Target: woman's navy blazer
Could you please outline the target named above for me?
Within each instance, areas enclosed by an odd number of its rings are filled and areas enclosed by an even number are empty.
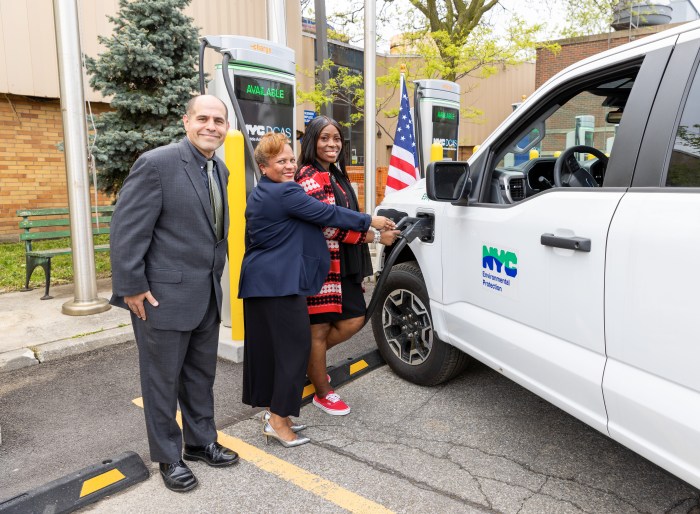
[[[323,225],[359,231],[368,231],[371,220],[370,215],[337,206],[326,204],[307,195],[299,184],[293,181],[277,183],[263,176],[248,198],[245,215],[247,224],[248,245],[243,260],[239,285],[239,298],[299,295],[305,296],[318,294],[330,269],[330,256],[322,231]]]

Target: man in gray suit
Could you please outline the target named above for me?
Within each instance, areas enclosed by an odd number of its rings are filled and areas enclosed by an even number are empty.
[[[212,466],[229,466],[239,461],[236,453],[218,444],[214,416],[213,387],[216,367],[222,293],[220,282],[227,252],[228,210],[226,194],[228,171],[224,163],[213,154],[223,144],[229,125],[225,103],[213,96],[201,95],[189,101],[183,120],[187,135],[182,141],[145,152],[135,163],[120,192],[111,226],[111,254],[113,293],[110,303],[130,310],[139,356],[141,384],[151,460],[160,463],[160,471],[167,489],[186,492],[197,485],[197,479],[182,459],[203,461]],[[182,415],[183,432],[175,421],[178,401]]]

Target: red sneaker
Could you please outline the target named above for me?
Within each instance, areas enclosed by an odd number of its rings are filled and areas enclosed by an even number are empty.
[[[330,415],[347,415],[351,409],[345,402],[341,400],[340,396],[331,390],[324,398],[320,398],[318,395],[314,395],[312,402],[316,406]]]

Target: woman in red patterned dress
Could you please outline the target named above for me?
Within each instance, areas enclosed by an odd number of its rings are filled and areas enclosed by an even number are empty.
[[[366,308],[362,285],[364,278],[372,274],[372,263],[366,243],[376,241],[386,245],[393,244],[399,232],[395,230],[359,232],[324,226],[323,232],[330,252],[331,264],[329,273],[319,294],[306,298],[310,317],[312,342],[307,374],[316,391],[313,402],[320,409],[332,415],[347,415],[351,408],[331,389],[326,370],[326,353],[328,349],[350,338],[363,326]],[[342,127],[334,120],[325,116],[318,116],[310,122],[302,139],[300,164],[295,179],[309,195],[325,203],[337,205],[360,211],[357,198],[352,188],[344,166]]]

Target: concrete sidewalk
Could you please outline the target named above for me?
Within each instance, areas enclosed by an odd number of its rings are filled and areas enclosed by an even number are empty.
[[[0,293],[0,373],[93,350],[110,345],[134,341],[129,312],[124,309],[113,307],[106,312],[85,316],[69,316],[62,313],[62,304],[73,299],[74,284],[51,286],[52,300],[39,300],[44,293],[43,285],[27,292]],[[231,340],[231,329],[221,325],[218,354],[222,358],[238,363],[243,361],[243,342]],[[98,296],[107,299],[111,298],[111,278],[97,280]],[[369,294],[373,290],[375,277],[371,276],[365,283]],[[373,266],[377,269],[376,250],[371,249]],[[222,310],[226,311],[230,306],[225,299]]]
[[[15,292],[0,294],[0,373],[96,349],[104,346],[132,341],[133,335],[129,313],[126,310],[114,307],[105,312],[87,316],[68,316],[61,312],[62,305],[73,298],[74,284],[52,286],[53,299],[42,301],[43,287],[27,292]],[[97,281],[99,297],[108,299],[111,295],[111,279],[102,279]]]

